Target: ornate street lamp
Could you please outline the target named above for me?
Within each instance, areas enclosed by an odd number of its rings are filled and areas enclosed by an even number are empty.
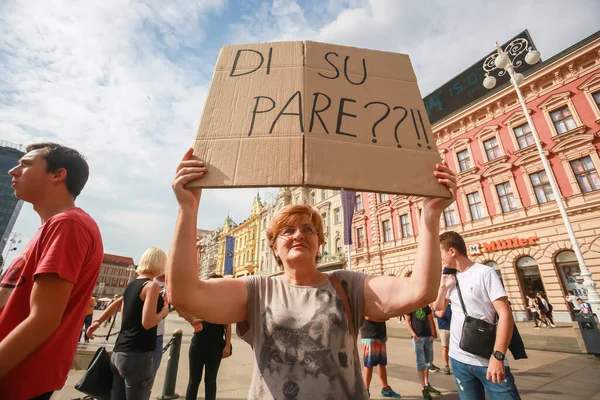
[[[503,50],[496,41],[497,52],[486,58],[483,64],[483,69],[486,73],[486,77],[483,82],[483,86],[488,89],[494,88],[496,84],[496,78],[489,73],[496,71],[499,77],[508,73],[530,128],[538,152],[551,187],[556,196],[556,201],[579,265],[580,273],[583,278],[583,286],[587,289],[589,302],[594,312],[600,316],[600,296],[597,291],[590,272],[585,263],[567,213],[562,195],[559,189],[552,169],[544,152],[536,129],[528,110],[519,86],[524,82],[524,75],[515,71],[522,64],[522,60],[517,60],[518,56],[527,51],[524,59],[527,64],[533,65],[540,61],[541,57],[540,53],[532,48],[527,40],[523,38],[517,38],[508,44]]]

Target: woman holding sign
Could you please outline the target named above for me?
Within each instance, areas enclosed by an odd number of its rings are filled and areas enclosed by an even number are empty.
[[[436,297],[442,271],[439,244],[439,221],[443,211],[454,199],[429,198],[424,200],[415,265],[411,277],[374,276],[343,270],[325,274],[318,271],[319,248],[324,242],[323,223],[319,213],[308,205],[288,206],[279,211],[266,233],[277,262],[285,272],[277,277],[251,276],[240,279],[227,279],[202,281],[198,279],[196,252],[196,224],[201,194],[201,189],[186,189],[184,185],[209,173],[203,162],[193,160],[191,148],[181,161],[172,185],[179,207],[175,233],[167,264],[167,288],[169,297],[174,306],[198,318],[218,324],[237,323],[238,334],[253,347],[255,363],[249,399],[293,398],[298,399],[369,399],[361,374],[362,370],[357,348],[356,334],[366,315],[378,319],[387,319],[408,313],[433,301]],[[433,175],[448,188],[454,198],[456,191],[456,177],[445,165],[436,165]]]

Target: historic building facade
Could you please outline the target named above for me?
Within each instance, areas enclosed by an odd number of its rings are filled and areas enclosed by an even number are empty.
[[[211,231],[204,231],[208,234],[198,238],[197,246],[199,265],[199,279],[208,279],[209,276],[214,273],[220,273],[217,263],[220,236],[222,232],[221,228]]]
[[[532,137],[531,131],[513,87],[502,87],[476,102],[456,112],[433,126],[438,148],[443,158],[457,174],[459,189],[456,202],[446,210],[441,219],[441,231],[455,230],[465,237],[472,260],[493,266],[503,281],[517,319],[526,321],[525,295],[539,291],[546,293],[554,308],[555,320],[571,321],[564,297],[567,290],[574,290],[578,296],[586,297],[578,265],[546,175]],[[528,71],[521,87],[528,109],[556,178],[585,261],[595,282],[600,282],[600,126],[600,34],[596,33]],[[360,193],[353,221],[353,265],[368,273],[407,276],[412,270],[418,238],[418,221],[423,199],[406,196],[390,196],[382,194]]]
[[[127,257],[109,254],[104,254],[102,263],[98,279],[93,291],[93,293],[97,298],[106,297],[112,298],[115,295],[123,295],[126,287],[130,280],[134,278],[136,265],[131,257]]]

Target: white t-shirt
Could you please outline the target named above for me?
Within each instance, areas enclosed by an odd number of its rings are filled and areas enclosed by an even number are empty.
[[[568,295],[567,297],[567,301],[573,304],[574,310],[580,310],[580,307],[577,301],[577,298],[573,295]]]
[[[466,271],[456,273],[467,313],[471,317],[484,320],[490,323],[495,323],[496,313],[492,302],[507,295],[497,274],[492,267],[476,263]],[[459,344],[462,336],[462,332],[465,316],[462,309],[457,289],[455,285],[448,292],[446,298],[451,301],[452,316],[450,332],[449,356],[456,360],[469,365],[478,366],[487,366],[490,360],[467,352],[460,348]],[[507,358],[505,358],[505,365],[508,365]]]
[[[164,335],[165,330],[165,326],[166,318],[164,318],[158,323],[157,328],[157,336],[161,336]],[[154,283],[155,281],[160,287],[160,291],[164,290],[165,286],[165,282],[162,282],[157,279],[154,279]]]

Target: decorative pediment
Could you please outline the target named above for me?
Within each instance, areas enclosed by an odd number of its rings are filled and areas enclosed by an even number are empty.
[[[482,174],[483,177],[488,178],[488,177],[497,175],[502,173],[509,172],[512,168],[512,164],[504,162],[501,162],[489,168],[484,172]]]
[[[459,186],[459,187],[474,183],[477,183],[481,181],[481,177],[479,174],[471,173],[472,174],[465,175],[459,178],[457,182],[457,186]]]
[[[592,143],[594,139],[594,134],[590,133],[586,134],[584,133],[573,135],[569,135],[569,137],[562,138],[560,142],[550,149],[554,153],[561,153],[566,151],[577,147],[582,148],[586,147]],[[554,139],[564,136],[562,135]]]
[[[519,167],[531,163],[536,162],[540,160],[540,157],[536,147],[532,145],[532,147],[529,151],[523,152],[521,156],[515,160],[514,165]],[[547,157],[549,153],[548,151],[544,151],[544,153]]]
[[[392,208],[390,205],[390,201],[387,201],[377,206],[376,215],[381,215],[388,214],[392,212]]]
[[[500,127],[498,126],[500,125],[491,125],[484,127],[478,131],[475,135],[476,138],[480,139],[489,136],[495,135],[498,131]]]
[[[540,109],[545,110],[563,104],[574,94],[570,91],[566,91],[560,93],[552,94],[537,106]]]
[[[597,88],[600,88],[600,73],[596,73],[589,78],[577,87],[579,90],[586,91],[591,91]]]
[[[525,122],[526,122],[526,117],[523,111],[519,110],[514,112],[505,120],[502,123],[507,126],[517,126]],[[534,111],[532,109],[528,109],[528,111],[529,115],[533,115]]]
[[[468,146],[471,140],[470,138],[463,138],[455,141],[450,148],[453,151],[457,150],[456,149]]]
[[[508,155],[502,155],[504,156],[500,156],[490,161],[488,161],[482,164],[485,167],[489,170],[490,169],[496,167],[496,166],[505,162],[508,160]]]
[[[554,136],[553,139],[556,143],[561,143],[561,142],[569,140],[574,137],[580,136],[583,134],[589,129],[586,125],[582,125],[568,131],[562,134]]]

